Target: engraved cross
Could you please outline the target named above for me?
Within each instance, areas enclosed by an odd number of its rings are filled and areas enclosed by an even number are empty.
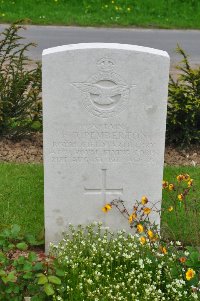
[[[102,195],[105,203],[106,203],[106,198],[107,194],[114,194],[121,195],[123,192],[123,188],[113,189],[115,188],[107,188],[107,173],[106,175],[107,169],[102,169],[102,186],[101,188],[97,188],[93,189],[87,188],[86,187],[84,188],[85,192],[85,194],[90,194],[95,195],[93,194]]]

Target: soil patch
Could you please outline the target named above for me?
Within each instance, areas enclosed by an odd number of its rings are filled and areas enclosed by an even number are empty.
[[[7,162],[26,163],[42,163],[43,161],[43,148],[42,150],[43,145],[42,136],[41,134],[37,134],[30,138],[19,141],[14,141],[9,139],[3,138],[0,142],[0,162]]]
[[[43,163],[43,143],[41,134],[38,134],[28,139],[26,139],[19,141],[13,141],[5,138],[0,141],[0,162],[5,162],[28,163]],[[165,165],[179,165],[186,166],[184,165],[195,166],[200,166],[200,146],[196,145],[191,147],[187,149],[183,149],[170,146],[167,146],[165,150]]]

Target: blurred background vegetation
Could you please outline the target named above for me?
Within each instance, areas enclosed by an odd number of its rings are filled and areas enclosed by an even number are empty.
[[[14,22],[19,19],[29,19],[32,24],[46,24],[92,26],[128,26],[147,27],[170,28],[200,28],[200,0],[113,0],[0,0],[0,23],[7,23]]]

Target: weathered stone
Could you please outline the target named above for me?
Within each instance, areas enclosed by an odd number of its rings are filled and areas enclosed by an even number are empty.
[[[101,211],[101,207],[116,198],[120,198],[124,200],[130,212],[136,199],[140,199],[143,195],[147,195],[150,201],[160,207],[161,195],[161,185],[163,173],[164,149],[166,118],[168,77],[169,71],[169,55],[163,51],[138,46],[115,44],[107,44],[93,43],[62,46],[48,49],[43,51],[43,97],[44,131],[45,208],[46,246],[51,242],[57,242],[69,223],[76,225],[90,223],[94,221],[101,221],[114,230],[124,228],[129,229],[127,221],[116,211],[106,215]],[[153,214],[152,219],[159,224],[159,217]]]

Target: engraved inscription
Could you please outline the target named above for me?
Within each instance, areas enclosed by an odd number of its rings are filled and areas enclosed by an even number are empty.
[[[107,169],[102,169],[102,187],[100,188],[88,188],[84,187],[85,193],[86,194],[93,194],[91,195],[99,194],[103,196],[104,202],[105,204],[106,202],[106,198],[107,194],[111,194],[122,195],[123,191],[123,188],[113,189],[115,188],[107,188]]]
[[[74,125],[74,130],[69,131],[57,132],[56,139],[52,141],[51,154],[51,161],[55,163],[77,164],[82,163],[121,163],[123,162],[145,164],[157,164],[162,163],[157,160],[161,160],[158,151],[159,147],[157,137],[158,132],[153,134],[149,133],[137,132],[132,131],[124,124],[112,124],[107,123],[103,124],[80,124]]]
[[[114,61],[108,58],[103,58],[97,62],[97,67],[99,68],[99,72],[88,79],[88,81],[84,83],[72,83],[77,88],[83,93],[82,98],[83,104],[86,110],[92,114],[96,116],[104,118],[108,118],[116,115],[125,109],[128,105],[130,88],[136,86],[132,85],[133,86],[129,87],[120,76],[113,71],[115,66]]]

